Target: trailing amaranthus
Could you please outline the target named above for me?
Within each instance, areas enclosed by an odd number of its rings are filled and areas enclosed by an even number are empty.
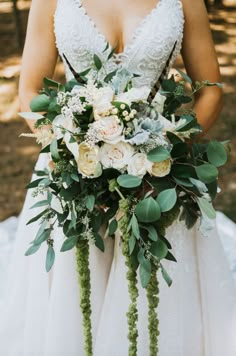
[[[159,330],[159,323],[157,310],[159,302],[159,286],[157,274],[158,267],[154,264],[152,266],[152,271],[150,280],[147,286],[147,290],[148,310],[148,325],[149,335],[150,345],[149,343],[150,356],[157,356],[158,354],[158,337],[160,333]]]
[[[84,338],[85,338],[84,348],[85,350],[86,356],[93,356],[92,345],[92,334],[91,313],[92,313],[90,297],[91,295],[91,285],[89,263],[89,243],[87,239],[81,240],[77,243],[76,256],[77,268],[79,280],[80,292],[80,306],[83,317]]]
[[[129,247],[128,243],[130,235],[128,231],[129,217],[129,202],[125,199],[120,200],[120,209],[123,215],[119,222],[119,227],[122,234],[122,241],[123,239],[122,250],[123,254],[126,260],[125,262],[127,267],[127,274],[126,274],[130,299],[130,303],[129,308],[127,313],[128,329],[128,338],[130,343],[129,348],[129,356],[137,356],[137,346],[138,332],[137,325],[138,317],[137,300],[138,296],[137,279],[137,274],[136,270],[132,267],[131,259],[129,253]]]

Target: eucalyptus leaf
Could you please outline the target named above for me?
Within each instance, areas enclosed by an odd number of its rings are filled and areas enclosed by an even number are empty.
[[[168,249],[166,244],[160,239],[158,239],[158,241],[153,243],[151,246],[150,251],[156,258],[160,260],[165,258],[166,257],[168,253]]]
[[[161,267],[161,272],[164,279],[169,287],[171,286],[173,282],[171,278],[166,270],[162,264],[160,265]]]
[[[66,239],[63,244],[60,251],[62,252],[66,252],[66,251],[70,250],[75,247],[78,241],[78,236],[73,236],[71,237]]]
[[[133,235],[137,238],[135,239],[140,239],[140,231],[138,221],[135,215],[134,213],[131,219],[131,223],[132,231]]]
[[[128,239],[129,247],[129,254],[131,255],[133,253],[136,243],[136,239],[134,235],[132,234],[131,233],[129,240]]]
[[[138,203],[135,209],[135,213],[139,221],[142,222],[148,223],[158,221],[161,215],[161,212],[159,204],[151,197],[148,198],[143,200]]]
[[[114,235],[118,228],[118,223],[116,219],[113,219],[109,224],[109,234],[110,236]]]
[[[142,264],[140,264],[139,272],[140,276],[141,284],[143,288],[146,288],[150,280],[151,276],[151,269],[152,271],[151,263],[150,261],[146,259],[144,263],[144,260]]]
[[[211,163],[217,167],[219,167],[223,165],[227,162],[227,157],[228,159],[227,153],[224,147],[220,142],[213,141],[209,143],[207,150],[207,155],[208,159],[210,162]]]
[[[168,150],[161,146],[159,146],[149,152],[147,156],[148,160],[155,163],[156,162],[161,162],[165,160],[170,158],[170,152]]]
[[[157,201],[160,207],[162,212],[166,212],[172,209],[175,205],[177,201],[177,196],[176,189],[172,188],[174,189],[171,189],[165,190],[158,194],[157,199]]]
[[[47,111],[50,103],[50,97],[48,95],[44,94],[41,94],[36,96],[31,100],[30,104],[30,108],[32,111],[33,112],[42,112]]]
[[[34,244],[39,245],[37,244],[41,244],[50,238],[50,237],[52,230],[51,228],[47,228],[49,229],[45,229],[42,233],[42,234],[37,237],[34,241]]]
[[[135,188],[141,185],[142,181],[142,179],[136,176],[131,175],[127,174],[123,174],[125,175],[120,175],[117,179],[118,184],[122,187],[127,188]]]
[[[49,201],[47,200],[44,200],[40,201],[34,204],[30,209],[39,208],[39,207],[48,206],[49,205]]]
[[[215,219],[216,217],[216,212],[211,202],[210,202],[206,199],[202,198],[198,198],[197,201],[200,209],[203,215],[205,215],[210,219]]]
[[[179,69],[176,69],[177,71],[183,79],[191,85],[192,85],[192,81],[190,77],[184,72]]]
[[[26,226],[27,225],[28,225],[32,223],[37,221],[39,219],[49,211],[49,209],[46,209],[44,210],[40,213],[27,222]]]
[[[55,259],[55,252],[53,247],[52,246],[48,246],[47,254],[46,259],[46,270],[48,273],[51,269],[54,263]]]
[[[41,246],[42,245],[35,245],[31,246],[25,253],[25,256],[29,256],[32,255],[38,251]]]
[[[95,203],[95,196],[93,195],[88,195],[85,200],[85,204],[87,209],[91,212],[93,211]]]
[[[215,181],[218,176],[218,172],[217,168],[214,165],[206,163],[199,166],[196,166],[195,169],[198,177],[202,182],[206,183],[210,183],[214,181]]]
[[[141,226],[143,230],[144,229],[148,231],[148,236],[150,240],[156,242],[158,239],[158,234],[156,228],[152,225],[147,226],[143,225]]]

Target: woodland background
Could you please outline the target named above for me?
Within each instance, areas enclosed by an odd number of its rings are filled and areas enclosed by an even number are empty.
[[[23,132],[28,132],[27,125],[16,115],[19,110],[17,91],[20,69],[21,57],[27,23],[30,1],[13,0],[11,1],[0,1],[0,221],[20,213],[25,197],[25,186],[28,182],[39,152],[39,148],[32,139],[18,137]],[[221,170],[220,186],[223,190],[216,202],[217,209],[222,211],[236,222],[236,93],[236,0],[207,0],[207,4],[212,31],[221,68],[222,78],[224,85],[224,108],[215,126],[210,132],[210,137],[222,140],[230,139],[232,151],[227,166]],[[62,66],[59,62],[56,73],[56,78],[63,81],[63,71]],[[182,67],[181,59],[177,60],[177,66]]]

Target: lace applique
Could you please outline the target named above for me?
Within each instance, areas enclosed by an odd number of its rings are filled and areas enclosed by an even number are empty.
[[[184,16],[181,1],[175,0],[159,0],[153,9],[140,23],[134,32],[131,42],[126,45],[121,53],[114,54],[106,64],[104,69],[111,71],[121,67],[127,67],[131,72],[141,75],[134,79],[134,86],[153,85],[157,81],[164,67],[175,42],[177,41],[177,45],[170,64],[170,68],[180,51],[183,37]],[[108,53],[104,52],[107,42],[105,36],[98,30],[95,23],[88,15],[80,0],[58,0],[57,7],[54,18],[54,22],[56,41],[57,47],[61,56],[64,52],[77,71],[82,71],[93,65],[93,54],[97,53],[104,62]],[[67,79],[71,79],[72,76],[66,64],[65,65]]]

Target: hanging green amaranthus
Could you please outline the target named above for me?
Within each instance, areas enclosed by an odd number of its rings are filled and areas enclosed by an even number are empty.
[[[130,303],[129,308],[127,314],[128,330],[129,348],[129,356],[137,356],[137,347],[138,331],[137,327],[138,317],[137,300],[138,296],[137,279],[137,274],[136,270],[132,267],[131,259],[129,253],[129,241],[130,235],[128,231],[129,217],[129,202],[125,199],[120,200],[120,209],[123,215],[119,222],[119,227],[122,234],[122,251],[125,258],[125,263],[127,267],[127,273],[126,275],[128,284],[128,288],[130,299]]]
[[[92,343],[92,330],[91,317],[92,311],[90,298],[91,294],[91,285],[89,263],[89,243],[87,239],[83,239],[85,240],[80,240],[77,244],[76,253],[76,257],[78,276],[79,280],[80,292],[80,306],[82,313],[83,317],[84,339],[85,337],[84,347],[86,356],[93,356]]]
[[[157,356],[158,354],[158,337],[160,333],[159,330],[159,323],[157,310],[159,303],[159,286],[157,272],[158,268],[154,263],[152,266],[152,271],[150,280],[147,286],[147,290],[148,310],[148,325],[149,335],[150,345],[149,343],[150,356]]]

